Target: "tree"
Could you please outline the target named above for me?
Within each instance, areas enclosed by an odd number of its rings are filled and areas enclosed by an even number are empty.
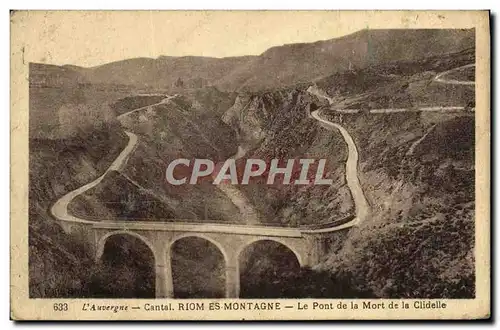
[[[174,87],[181,88],[185,87],[184,86],[184,83],[182,79],[180,77],[175,81],[174,86]]]
[[[59,136],[63,138],[68,138],[76,136],[80,132],[88,132],[107,124],[108,124],[115,120],[115,115],[112,109],[107,104],[95,103],[83,103],[73,104],[69,103],[61,106],[58,111],[59,132]]]

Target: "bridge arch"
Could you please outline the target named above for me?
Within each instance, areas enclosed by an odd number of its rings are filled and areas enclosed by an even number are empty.
[[[177,298],[221,298],[225,296],[227,289],[227,280],[228,276],[227,271],[230,260],[228,254],[228,249],[219,241],[217,236],[212,237],[203,233],[192,232],[176,235],[167,243],[166,250],[166,256],[169,261],[172,277],[171,285],[172,295]],[[192,266],[194,261],[197,264],[203,264],[203,267]],[[196,271],[186,271],[186,266],[189,269],[196,269]]]
[[[96,254],[96,262],[100,260],[104,252],[105,246],[107,241],[109,237],[118,235],[131,236],[136,238],[142,241],[150,250],[156,262],[158,259],[157,253],[152,243],[144,236],[132,231],[122,230],[113,231],[108,233],[104,235],[98,240]]]
[[[202,233],[196,233],[192,232],[194,233],[187,233],[175,236],[172,240],[167,243],[167,245],[166,250],[169,255],[171,253],[171,249],[175,242],[185,238],[192,238],[190,237],[203,239],[211,243],[216,246],[222,255],[224,259],[225,264],[227,265],[229,261],[228,253],[222,244],[216,240]]]
[[[301,254],[303,247],[300,243],[296,244],[285,237],[256,237],[250,241],[239,249],[238,254],[239,280],[241,284],[238,291],[240,298],[279,298],[281,293],[288,291],[285,288],[291,284],[292,274],[299,272],[305,259]]]
[[[285,240],[280,238],[272,237],[257,237],[248,241],[242,246],[237,250],[237,255],[236,253],[237,260],[240,260],[241,253],[248,247],[251,245],[260,241],[272,241],[278,243],[282,245],[291,251],[295,256],[300,266],[303,267],[305,264],[305,256],[303,257],[294,246]]]

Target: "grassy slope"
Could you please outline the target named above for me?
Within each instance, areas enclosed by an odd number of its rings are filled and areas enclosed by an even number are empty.
[[[79,72],[89,81],[94,84],[105,83],[110,83],[132,85],[143,87],[166,89],[172,89],[173,86],[177,79],[181,78],[187,85],[196,78],[211,82],[221,78],[235,68],[247,62],[251,57],[247,56],[227,58],[222,59],[192,56],[178,57],[162,56],[156,59],[146,58],[137,58],[114,62],[91,68],[78,68]]]
[[[157,95],[153,96],[129,96],[119,99],[115,102],[111,104],[111,108],[112,108],[118,116],[129,111],[149,105],[158,103],[166,97]]]
[[[112,172],[107,174],[103,181],[98,185],[92,189],[77,197],[70,203],[69,209],[72,214],[88,219],[94,219],[98,221],[114,219],[125,219],[143,221],[156,221],[176,218],[173,210],[158,197],[151,192],[136,186],[120,173],[116,172]]]
[[[171,201],[179,218],[203,221],[207,218],[216,221],[234,221],[234,214],[239,213],[235,207],[224,194],[211,184],[190,185],[174,186],[166,182],[165,173],[168,163],[177,158],[206,158],[218,162],[226,159],[236,152],[236,147],[234,143],[234,132],[220,120],[217,106],[232,102],[226,96],[215,90],[208,90],[214,97],[208,97],[201,91],[194,95],[189,95],[155,107],[154,112],[138,114],[129,117],[127,125],[140,136],[140,146],[130,159],[125,172],[143,187],[154,191]]]

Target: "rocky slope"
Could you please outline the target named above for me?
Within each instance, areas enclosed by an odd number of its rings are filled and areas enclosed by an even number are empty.
[[[242,185],[237,187],[244,192],[259,211],[262,221],[269,224],[293,226],[331,222],[350,214],[353,206],[349,190],[346,185],[344,165],[347,154],[342,136],[337,132],[330,132],[321,128],[316,121],[307,115],[313,105],[313,99],[305,90],[287,89],[280,91],[246,95],[240,95],[222,119],[233,126],[239,134],[239,143],[247,151],[243,159],[254,158],[266,160],[279,159],[285,162],[290,159],[310,158],[318,160],[326,159],[325,178],[333,179],[334,184],[330,186],[266,184],[267,177],[264,175],[261,180],[252,182],[248,185]],[[309,173],[309,178],[314,177],[315,173],[312,168]],[[326,198],[326,203],[320,202],[321,197]]]

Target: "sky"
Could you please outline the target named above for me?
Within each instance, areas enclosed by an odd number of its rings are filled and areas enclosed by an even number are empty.
[[[200,56],[222,57],[260,54],[270,47],[299,42],[311,42],[339,37],[366,28],[385,28],[395,24],[401,27],[413,27],[423,21],[417,12],[408,13],[352,12],[324,11],[256,11],[250,12],[238,11],[135,11],[55,11],[20,11],[11,16],[12,28],[12,38],[22,39],[24,59],[28,61],[61,65],[70,64],[88,67],[134,57],[183,56],[193,55]],[[425,21],[443,17],[438,13]],[[446,25],[446,19],[439,18],[441,24]]]

